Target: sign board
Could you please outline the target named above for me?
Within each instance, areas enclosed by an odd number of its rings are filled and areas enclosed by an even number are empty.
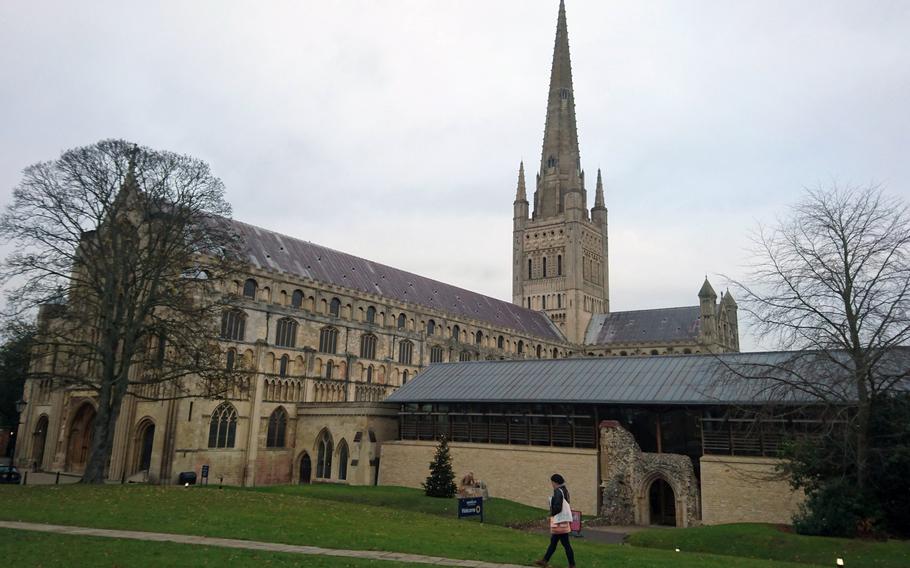
[[[206,485],[208,480],[209,474],[209,465],[203,465],[201,469],[201,477],[203,480],[204,478]]]
[[[572,514],[573,518],[570,524],[570,526],[573,536],[580,536],[581,532],[582,518],[582,512],[573,509]]]
[[[480,497],[475,497],[471,498],[458,498],[458,518],[462,518],[476,516],[480,516],[481,523],[483,520],[483,499]]]

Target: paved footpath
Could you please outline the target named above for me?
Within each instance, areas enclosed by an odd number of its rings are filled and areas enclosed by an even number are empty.
[[[233,539],[137,531],[130,531],[7,521],[0,521],[0,528],[82,536],[102,537],[221,547],[285,553],[380,560],[433,565],[478,568],[527,568],[524,566],[509,564],[501,564],[392,552],[347,550]]]

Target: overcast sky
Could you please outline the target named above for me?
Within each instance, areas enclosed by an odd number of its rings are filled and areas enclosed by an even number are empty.
[[[512,205],[519,161],[525,159],[531,179],[538,168],[558,1],[554,0],[164,1],[0,2],[0,202],[5,204],[25,165],[57,157],[62,150],[115,136],[209,161],[223,182],[238,219],[508,300],[510,295]],[[910,2],[903,0],[697,1],[567,0],[582,162],[592,183],[597,167],[603,168],[610,219],[611,302],[614,310],[692,305],[705,273],[721,288],[720,274],[737,275],[747,260],[747,231],[759,221],[770,221],[808,185],[881,182],[893,194],[910,197]]]

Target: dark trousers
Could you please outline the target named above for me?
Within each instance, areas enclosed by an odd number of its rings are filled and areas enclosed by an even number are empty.
[[[574,553],[569,540],[569,534],[552,534],[550,544],[543,559],[548,562],[556,550],[557,543],[561,542],[565,550],[569,566],[574,566],[575,564]]]

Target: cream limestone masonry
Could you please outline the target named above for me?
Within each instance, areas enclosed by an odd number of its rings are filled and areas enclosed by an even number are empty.
[[[449,443],[456,478],[471,470],[476,478],[486,483],[491,497],[507,499],[535,507],[546,508],[552,489],[548,478],[555,472],[564,476],[571,494],[572,507],[586,514],[596,514],[598,482],[598,455],[596,450],[489,444]],[[383,443],[381,452],[380,485],[419,488],[429,474],[429,467],[438,443],[427,441],[395,441]]]
[[[806,496],[800,491],[794,491],[775,469],[780,461],[772,458],[725,456],[704,456],[700,459],[701,467],[702,522],[706,525],[745,522],[756,522],[789,524]]]

